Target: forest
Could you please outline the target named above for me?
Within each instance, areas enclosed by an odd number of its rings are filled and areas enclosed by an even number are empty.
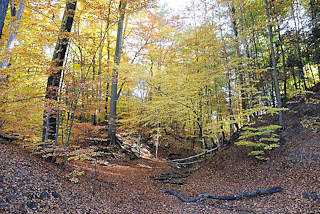
[[[0,148],[0,211],[6,213],[227,213],[320,213],[320,136],[320,0],[185,0],[182,8],[171,9],[163,0],[0,0]]]

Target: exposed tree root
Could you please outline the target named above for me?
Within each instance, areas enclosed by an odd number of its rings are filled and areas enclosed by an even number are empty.
[[[255,192],[244,193],[228,196],[218,196],[205,193],[204,194],[200,194],[196,196],[189,199],[185,198],[179,194],[170,190],[167,189],[161,190],[161,192],[170,194],[175,196],[179,199],[184,202],[190,203],[191,202],[195,202],[203,198],[208,198],[220,200],[236,200],[241,199],[247,197],[252,197],[269,194],[277,193],[282,191],[282,188],[280,187],[272,187],[270,188],[264,189],[255,191]]]

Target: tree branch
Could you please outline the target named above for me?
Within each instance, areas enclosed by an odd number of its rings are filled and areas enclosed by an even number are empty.
[[[119,90],[117,94],[117,99],[118,99],[122,90],[124,85],[126,82],[125,80],[123,83],[122,81],[122,83]]]

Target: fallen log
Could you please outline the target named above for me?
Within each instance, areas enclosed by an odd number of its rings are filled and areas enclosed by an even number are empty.
[[[15,141],[24,140],[19,138],[18,137],[9,135],[2,133],[0,133],[0,138],[10,141]]]
[[[183,202],[189,203],[193,202],[197,202],[199,200],[203,198],[208,198],[220,200],[236,200],[241,199],[247,197],[253,197],[263,195],[271,194],[279,192],[283,191],[282,190],[282,188],[277,186],[278,187],[273,187],[265,189],[254,191],[255,192],[244,193],[228,196],[218,196],[205,193],[206,194],[200,194],[196,196],[189,199],[185,198],[179,194],[170,190],[166,189],[159,191],[161,192],[170,194],[177,197],[179,199]]]
[[[198,163],[201,163],[205,161],[204,159],[200,159],[202,160],[198,160],[189,162],[180,163],[178,162],[173,164],[175,164],[179,166],[183,166],[190,165]]]
[[[214,148],[201,153],[196,155],[185,158],[172,160],[168,160],[171,162],[181,162],[194,159],[195,158],[197,158],[210,153],[219,149],[221,147],[219,146],[218,146]]]

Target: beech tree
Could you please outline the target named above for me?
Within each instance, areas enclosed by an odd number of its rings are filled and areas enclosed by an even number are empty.
[[[311,47],[313,47],[313,60],[316,65],[317,63],[318,72],[318,76],[320,80],[320,1],[318,0],[310,0],[309,3],[309,8],[307,8],[309,12],[311,17],[311,21],[310,25],[312,30],[311,39]]]
[[[10,0],[1,0],[0,5],[0,40],[2,37],[2,33],[4,25],[4,23],[8,7],[9,3]]]
[[[273,32],[271,22],[270,10],[270,6],[268,0],[265,0],[266,10],[266,12],[268,20],[268,28],[270,45],[272,62],[273,71],[273,75],[275,88],[277,104],[277,107],[280,109],[282,108],[282,104],[280,92],[278,77],[277,62],[275,54],[273,36]],[[282,111],[280,110],[279,115],[280,126],[281,125],[283,128],[285,125],[284,123]]]
[[[2,40],[9,47],[1,60],[6,62],[1,71],[1,76],[11,75],[5,83],[7,87],[1,87],[0,114],[2,129],[9,132],[18,132],[40,141],[52,140],[59,144],[67,145],[87,141],[91,133],[103,133],[103,137],[110,136],[102,142],[117,143],[116,133],[120,135],[130,135],[134,141],[141,142],[149,141],[157,147],[172,137],[177,141],[186,142],[195,150],[200,151],[219,145],[234,135],[236,131],[251,123],[253,119],[267,113],[279,113],[280,125],[284,125],[282,118],[282,102],[318,82],[318,15],[317,0],[296,1],[264,0],[251,1],[229,0],[193,2],[184,19],[174,15],[164,7],[157,7],[152,0],[118,1],[89,0],[75,1],[21,1],[14,1],[15,18],[7,19]],[[269,132],[267,149],[276,147],[270,141],[278,125],[254,130],[247,130],[240,145],[256,147],[262,144],[249,143],[247,136]],[[256,150],[253,154],[262,154],[262,150]],[[62,22],[59,15],[65,10]],[[52,58],[47,54],[54,49]],[[48,77],[46,88],[43,82]]]
[[[70,34],[74,18],[77,2],[76,0],[66,0],[66,8],[63,16],[63,20],[61,26],[61,33],[57,42],[52,59],[52,72],[48,78],[47,84],[46,95],[46,99],[51,100],[57,101],[58,97],[58,93],[60,85],[60,81],[63,70],[62,68],[63,66],[69,41],[69,37],[68,32]],[[50,140],[54,140],[57,142],[56,128],[57,126],[57,111],[52,106],[48,106],[49,109],[46,109],[44,113],[43,131],[43,135],[42,140],[45,141]]]
[[[118,91],[118,80],[119,76],[118,67],[120,64],[121,57],[121,53],[123,29],[123,25],[125,14],[125,9],[127,4],[126,0],[122,0],[120,1],[119,10],[120,16],[118,24],[117,39],[116,43],[115,56],[115,68],[113,69],[112,76],[111,92],[110,107],[110,120],[109,124],[108,133],[111,143],[114,144],[116,143],[116,119],[117,115],[116,113],[117,105],[117,101],[120,95]]]
[[[11,2],[11,16],[14,17],[14,20],[9,23],[9,35],[6,43],[4,52],[4,56],[0,63],[0,68],[4,68],[8,66],[10,61],[10,53],[12,49],[18,33],[21,22],[22,17],[25,6],[25,2],[24,0],[20,0],[18,6],[18,10],[16,10],[16,5],[15,5],[13,0]]]

